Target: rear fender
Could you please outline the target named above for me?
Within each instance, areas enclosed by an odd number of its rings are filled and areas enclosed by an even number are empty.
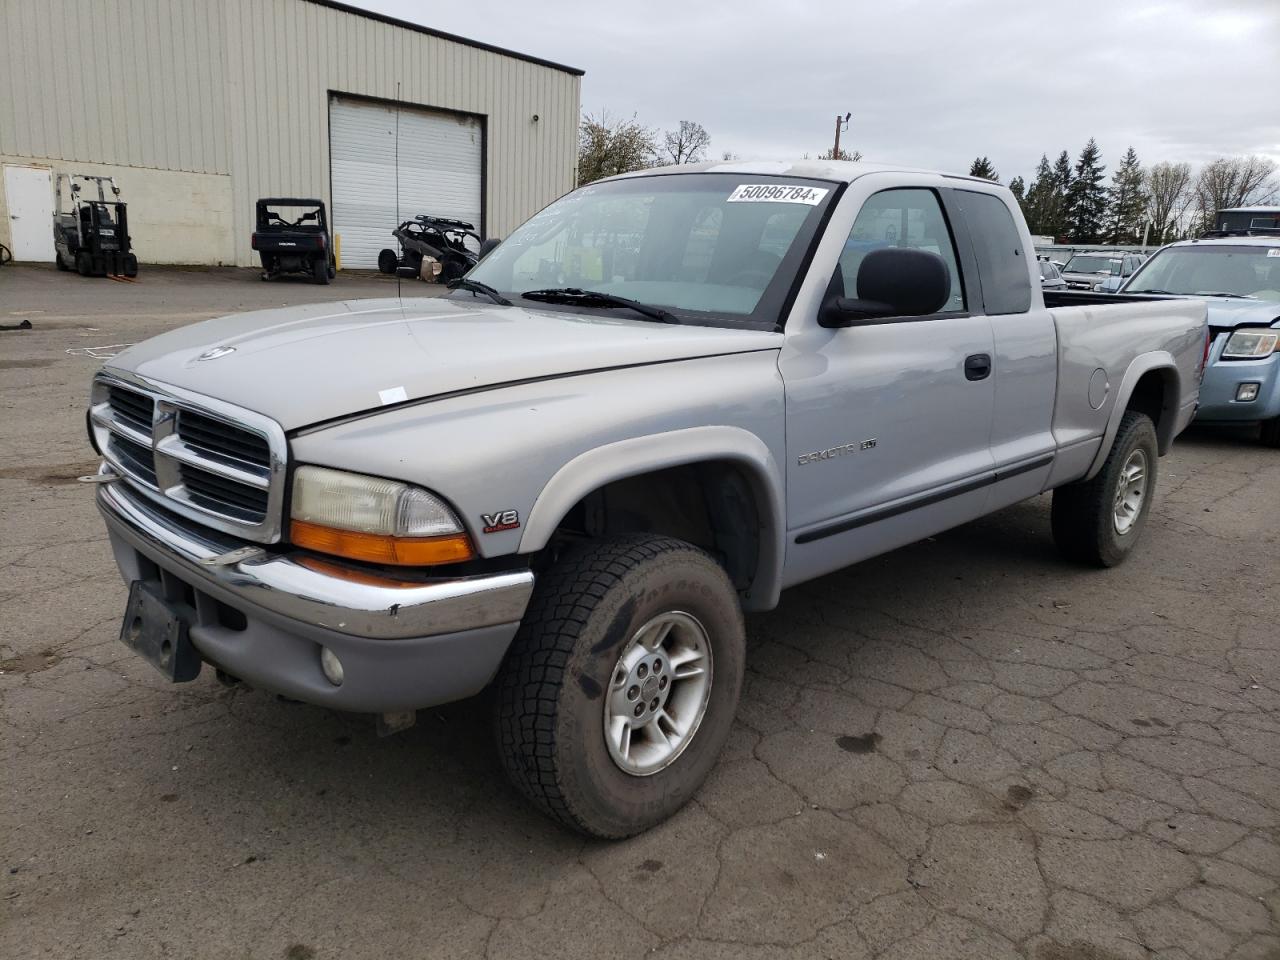
[[[1175,358],[1167,351],[1152,351],[1140,355],[1132,361],[1121,380],[1100,447],[1084,479],[1090,479],[1100,471],[1107,458],[1119,429],[1121,420],[1128,409],[1137,385],[1146,374],[1158,370],[1163,380],[1163,398],[1160,416],[1156,425],[1159,451],[1163,456],[1171,446],[1177,427],[1180,378]]]

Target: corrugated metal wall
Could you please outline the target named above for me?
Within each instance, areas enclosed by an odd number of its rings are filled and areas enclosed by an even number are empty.
[[[254,263],[249,245],[254,199],[267,195],[329,195],[328,101],[332,91],[481,115],[486,119],[486,224],[489,234],[503,236],[538,208],[573,186],[581,78],[570,73],[302,0],[4,0],[0,5],[0,81],[8,86],[0,101],[0,154],[232,175],[236,262]]]

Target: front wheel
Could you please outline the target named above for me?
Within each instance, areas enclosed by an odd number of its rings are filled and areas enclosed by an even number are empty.
[[[541,579],[497,681],[496,722],[501,758],[514,784],[544,812],[577,831],[607,839],[636,834],[670,817],[692,797],[714,765],[729,732],[736,710],[744,670],[745,632],[737,596],[724,570],[709,555],[685,542],[658,536],[634,536],[572,547]]]
[[[1111,449],[1101,469],[1092,479],[1061,487],[1054,491],[1052,505],[1052,529],[1056,545],[1068,558],[1095,566],[1112,567],[1123,561],[1136,544],[1149,512],[1157,478],[1158,445],[1154,426],[1149,416],[1135,411],[1127,411],[1123,416]]]

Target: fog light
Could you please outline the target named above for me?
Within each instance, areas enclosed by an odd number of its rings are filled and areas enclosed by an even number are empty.
[[[328,647],[322,647],[320,657],[322,669],[327,679],[335,686],[339,686],[343,683],[344,675],[342,664],[336,655]]]
[[[1251,402],[1256,400],[1259,394],[1260,387],[1260,383],[1240,383],[1237,389],[1236,398],[1237,402]]]

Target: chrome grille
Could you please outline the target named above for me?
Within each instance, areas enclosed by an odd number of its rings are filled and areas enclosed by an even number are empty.
[[[179,410],[177,417],[177,435],[188,444],[214,456],[227,458],[252,467],[266,469],[270,462],[270,448],[266,439],[260,435],[225,422],[188,410]]]
[[[261,522],[265,516],[268,505],[268,492],[264,489],[255,489],[186,463],[180,463],[178,469],[188,499],[198,506],[255,523]]]
[[[130,473],[136,474],[148,485],[155,487],[157,483],[153,450],[124,436],[115,435],[108,442],[109,448],[115,452]]]
[[[170,509],[202,524],[262,543],[276,542],[280,536],[285,460],[285,438],[279,426],[267,418],[206,397],[144,382],[129,382],[104,373],[94,383],[90,413],[95,439],[109,465],[135,488]]]

